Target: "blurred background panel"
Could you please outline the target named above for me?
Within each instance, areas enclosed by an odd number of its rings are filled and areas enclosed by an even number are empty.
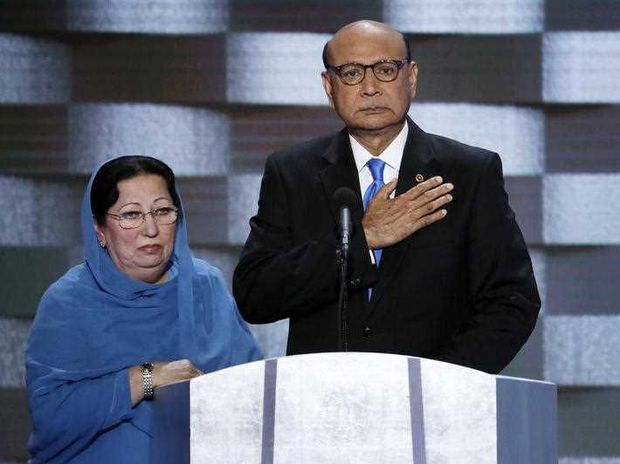
[[[0,104],[0,171],[4,174],[62,174],[66,172],[68,167],[68,138],[67,105]]]
[[[517,34],[511,35],[455,34],[427,35],[407,34],[410,40],[414,60],[418,63],[419,69],[417,97],[420,101],[513,104],[524,104],[535,105],[542,101],[542,65],[540,57],[541,43],[541,34]]]
[[[542,32],[544,21],[544,0],[476,0],[464,2],[457,0],[384,0],[383,4],[384,20],[402,31],[423,33],[470,34],[488,34],[499,33],[503,34],[532,33]]]
[[[68,102],[71,90],[71,70],[70,47],[61,41],[54,38],[44,38],[22,34],[0,33],[0,103],[5,104],[62,104]]]
[[[31,426],[24,391],[23,351],[38,301],[47,286],[82,259],[79,206],[89,173],[104,160],[119,154],[139,153],[157,156],[169,163],[177,173],[188,216],[190,242],[196,255],[221,268],[228,285],[255,211],[265,158],[274,151],[341,128],[341,123],[327,104],[321,84],[321,51],[328,37],[345,23],[364,18],[386,21],[406,34],[419,69],[418,94],[408,114],[424,129],[498,152],[502,158],[507,191],[531,252],[544,307],[531,339],[503,373],[558,382],[559,451],[561,464],[620,464],[620,303],[620,177],[620,5],[617,0],[372,0],[368,1],[288,0],[251,1],[241,0],[5,0],[0,2],[0,403],[0,464],[26,462],[25,444]],[[288,321],[251,328],[268,357],[284,354]]]
[[[322,69],[321,53],[325,43],[329,38],[328,34],[277,32],[267,32],[255,33],[246,32],[229,34],[227,41],[227,100],[232,103],[258,104],[307,105],[323,105],[328,102],[322,89],[320,73]]]
[[[297,0],[271,0],[263,1],[229,0],[231,12],[230,19],[230,29],[236,31],[255,31],[268,32],[272,31],[285,32],[294,32],[298,31],[332,33],[344,24],[361,19],[382,20],[383,2],[379,0],[339,0],[336,6],[332,0],[305,0],[301,2]]]
[[[620,90],[617,84],[617,76],[620,71],[620,33],[615,31],[577,32],[552,32],[546,33],[543,39],[543,97],[546,102],[567,103],[620,103]]]
[[[95,31],[164,34],[204,34],[227,31],[229,12],[227,0],[160,0],[153,2],[126,0],[66,0],[66,23],[67,29],[71,30],[91,32]]]
[[[620,245],[620,210],[618,206],[620,202],[620,174],[616,173],[598,174],[554,174],[545,175],[543,186],[544,234],[546,243],[571,245],[575,244],[596,245]]]
[[[238,105],[230,110],[232,122],[230,164],[232,171],[236,173],[262,173],[265,160],[270,153],[291,145],[302,142],[319,134],[329,133],[340,127],[340,121],[334,111],[327,106],[308,106]]]
[[[192,35],[171,35],[92,33],[83,33],[70,35],[72,70],[72,102],[159,102],[172,104],[181,102],[188,105],[224,102],[226,95],[226,34]]]
[[[611,31],[620,29],[620,11],[617,0],[545,0],[545,29],[549,31],[558,30],[573,30],[578,31],[607,30]]]
[[[122,103],[108,104],[96,104],[90,103],[74,105],[69,109],[69,169],[77,173],[88,174],[104,161],[117,154],[149,154],[163,159],[179,176],[198,176],[225,175],[228,171],[229,135],[230,122],[227,115],[210,109],[175,105]]]
[[[620,119],[620,105],[571,105],[570,107],[562,106],[551,106],[546,111],[546,126],[545,130],[546,150],[546,172],[603,173],[620,173],[620,158],[619,154],[620,140],[620,131],[617,126]]]

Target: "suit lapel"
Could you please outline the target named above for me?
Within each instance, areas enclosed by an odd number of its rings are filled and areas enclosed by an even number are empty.
[[[396,195],[402,194],[419,183],[420,176],[425,180],[442,173],[441,164],[435,158],[433,148],[428,137],[412,120],[408,118],[409,131],[401,162],[396,190]],[[373,289],[369,310],[371,312],[375,309],[378,303],[385,294],[393,278],[398,274],[401,262],[406,254],[411,243],[414,239],[414,234],[394,245],[384,249],[379,269],[379,281]]]
[[[361,202],[361,196],[359,182],[359,177],[346,130],[343,130],[335,136],[333,140],[323,155],[323,157],[327,162],[326,168],[319,172],[319,179],[323,186],[324,191],[335,221],[337,222],[339,213],[337,206],[333,204],[332,199],[334,192],[341,187],[347,187],[351,189],[356,193],[358,200],[353,212],[354,220],[361,220],[363,213]]]
[[[335,138],[323,155],[327,165],[318,175],[334,219],[334,223],[338,225],[339,217],[339,210],[332,200],[334,192],[341,187],[348,187],[356,193],[357,201],[352,213],[352,218],[354,225],[353,236],[362,233],[361,226],[361,220],[363,216],[362,200],[358,173],[347,132],[343,129]],[[369,303],[363,291],[349,296],[349,308],[361,307],[361,314],[351,310],[349,317],[360,317],[367,312]],[[372,272],[371,280],[376,280],[376,272],[373,268],[363,271],[361,266],[368,265],[369,261],[368,257],[362,262],[357,263],[357,267],[360,271],[360,275],[369,275],[365,272]],[[350,269],[356,266],[354,254],[350,258]]]

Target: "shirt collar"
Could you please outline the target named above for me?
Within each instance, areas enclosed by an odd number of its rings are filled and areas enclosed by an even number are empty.
[[[349,138],[358,173],[361,171],[370,159],[378,157],[394,170],[399,171],[408,134],[408,123],[407,120],[399,133],[395,138],[385,149],[382,153],[375,157],[353,137],[349,133]]]

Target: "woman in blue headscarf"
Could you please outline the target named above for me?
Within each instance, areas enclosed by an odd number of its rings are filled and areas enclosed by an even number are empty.
[[[45,292],[39,305],[26,352],[27,386],[33,429],[28,445],[33,462],[83,462],[136,463],[149,461],[151,408],[156,407],[156,387],[237,364],[259,359],[261,355],[245,323],[241,318],[218,270],[201,260],[193,259],[188,245],[184,214],[172,171],[158,159],[141,156],[124,156],[105,163],[92,175],[82,202],[81,221],[86,261],[71,269]]]

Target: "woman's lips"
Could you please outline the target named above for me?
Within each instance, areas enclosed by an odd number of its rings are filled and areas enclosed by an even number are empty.
[[[151,254],[152,253],[156,253],[161,249],[161,245],[153,244],[151,245],[146,245],[139,248],[143,252]]]

